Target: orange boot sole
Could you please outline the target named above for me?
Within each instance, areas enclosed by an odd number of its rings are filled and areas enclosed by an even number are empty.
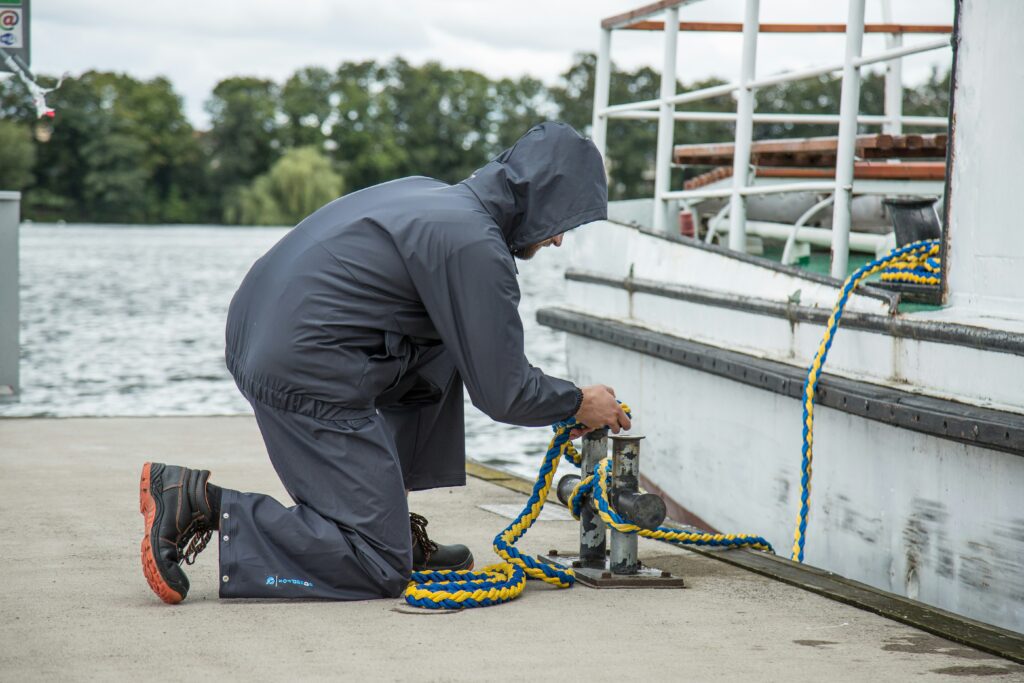
[[[144,517],[145,523],[145,531],[141,546],[141,557],[143,572],[150,587],[157,596],[167,604],[178,604],[184,599],[182,595],[168,585],[159,570],[154,554],[151,541],[152,529],[156,512],[156,504],[150,492],[150,475],[151,463],[146,462],[143,467],[140,482],[140,511]]]

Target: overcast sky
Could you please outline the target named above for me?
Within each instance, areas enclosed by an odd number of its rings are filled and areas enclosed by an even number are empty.
[[[124,71],[141,78],[166,75],[184,98],[187,114],[197,127],[209,123],[202,106],[216,82],[230,75],[256,75],[282,81],[297,68],[308,65],[335,66],[342,61],[403,57],[415,64],[435,59],[447,66],[473,68],[491,77],[531,75],[551,84],[571,63],[575,51],[596,51],[600,19],[645,4],[644,0],[420,0],[205,0],[33,0],[32,67],[43,74],[78,73],[91,69]],[[679,77],[683,82],[711,76],[734,79],[739,71],[740,35],[683,33],[679,46]],[[843,36],[784,36],[768,34],[759,37],[758,73],[762,75],[843,58]],[[847,4],[841,0],[761,0],[761,22],[845,22]],[[631,69],[646,63],[661,68],[661,39],[655,32],[616,32],[611,53],[619,66]],[[908,23],[952,23],[953,0],[892,0],[893,21]],[[743,2],[736,0],[704,0],[682,10],[681,20],[742,21]],[[949,49],[906,59],[905,79],[920,82],[934,64],[949,65]],[[868,22],[882,21],[882,0],[868,0]],[[865,54],[884,48],[882,36],[867,36]],[[908,36],[907,43],[923,38]]]

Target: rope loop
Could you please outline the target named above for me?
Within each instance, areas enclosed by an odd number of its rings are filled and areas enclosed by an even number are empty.
[[[915,242],[896,248],[886,255],[862,266],[856,270],[845,280],[827,323],[821,342],[808,368],[803,391],[802,440],[800,479],[800,505],[797,518],[791,555],[791,559],[803,563],[808,523],[812,476],[814,411],[816,391],[829,352],[851,293],[871,275],[880,272],[882,281],[891,282],[908,282],[918,284],[938,284],[941,265],[939,257],[941,240],[933,239]]]

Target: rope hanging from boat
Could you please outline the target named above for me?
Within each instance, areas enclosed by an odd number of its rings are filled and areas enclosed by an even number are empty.
[[[407,604],[428,609],[458,609],[495,605],[513,600],[523,592],[528,578],[539,580],[559,588],[570,588],[575,582],[574,571],[545,563],[520,553],[515,546],[537,520],[548,498],[554,474],[563,456],[578,467],[583,459],[568,437],[573,430],[583,427],[574,417],[552,425],[554,432],[528,500],[519,515],[494,538],[493,549],[502,561],[479,570],[414,572],[404,594]],[[747,546],[772,552],[772,546],[760,536],[736,534],[718,534],[690,533],[664,527],[653,530],[642,529],[620,516],[609,503],[608,484],[611,468],[611,458],[605,458],[574,489],[570,501],[570,509],[574,517],[579,518],[585,494],[590,493],[592,504],[606,524],[624,533],[637,533],[641,536],[678,544],[737,547]],[[630,415],[629,406],[622,404],[623,410]]]
[[[800,506],[796,523],[791,559],[798,562],[803,562],[810,502],[813,450],[813,428],[815,395],[822,371],[839,326],[844,309],[852,292],[870,276],[879,272],[883,281],[923,284],[938,284],[940,267],[939,257],[940,240],[934,239],[911,243],[895,249],[885,256],[861,266],[846,279],[826,325],[825,331],[817,351],[808,369],[804,387],[801,477],[800,482]]]

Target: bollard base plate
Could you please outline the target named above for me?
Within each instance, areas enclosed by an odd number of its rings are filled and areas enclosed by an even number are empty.
[[[578,582],[586,586],[594,588],[685,588],[684,578],[654,568],[641,565],[638,574],[624,575],[611,573],[607,558],[604,567],[579,567],[580,559],[578,555],[553,551],[547,554],[543,554],[536,556],[540,561],[563,568],[572,569]]]

